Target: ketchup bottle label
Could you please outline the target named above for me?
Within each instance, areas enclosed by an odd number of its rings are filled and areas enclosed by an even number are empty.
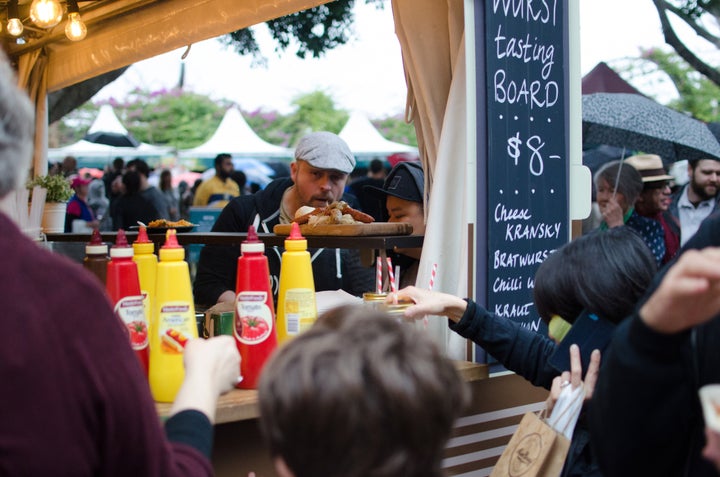
[[[143,296],[128,296],[120,299],[115,306],[115,311],[125,324],[129,333],[131,345],[134,350],[142,350],[148,346],[148,341],[147,320],[145,315],[144,302]]]
[[[270,335],[273,328],[273,323],[272,312],[266,303],[268,298],[267,293],[254,291],[248,292],[240,292],[237,297],[236,306],[236,316],[234,329],[237,340],[242,343],[248,345],[255,345],[264,342]]]

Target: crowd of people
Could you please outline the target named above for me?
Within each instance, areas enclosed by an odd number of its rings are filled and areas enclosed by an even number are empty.
[[[534,307],[550,331],[545,336],[494,314],[475,301],[413,286],[421,249],[392,249],[405,280],[394,298],[413,302],[403,313],[409,321],[430,315],[446,318],[449,329],[481,346],[508,369],[551,392],[551,403],[564,381],[579,386],[579,348],[570,347],[573,370],[558,370],[550,360],[581,315],[591,313],[613,324],[608,347],[592,352],[585,384],[585,408],[574,429],[562,476],[717,475],[720,470],[720,433],[706,427],[698,395],[700,386],[720,382],[720,213],[716,212],[720,190],[720,159],[690,160],[687,185],[676,189],[659,156],[644,154],[606,164],[593,176],[601,222],[597,229],[558,248],[538,267],[533,288]],[[0,212],[0,250],[7,251],[0,298],[7,305],[5,333],[0,336],[0,381],[12,384],[13,391],[0,394],[0,470],[11,475],[51,475],[59,469],[67,475],[211,475],[212,429],[217,398],[237,382],[240,358],[231,337],[189,340],[185,352],[186,377],[167,421],[161,426],[146,382],[104,291],[81,267],[32,243],[9,218]],[[279,476],[442,476],[443,448],[469,396],[453,365],[421,328],[407,326],[381,312],[348,305],[322,314],[312,328],[279,349],[268,363],[259,383],[260,424]],[[381,161],[372,162],[365,178],[350,181],[357,160],[341,137],[329,132],[312,132],[298,141],[288,177],[279,177],[254,194],[243,194],[246,178],[235,173],[230,155],[216,156],[213,177],[175,190],[170,171],[159,171],[158,186],[151,185],[151,171],[146,161],[116,159],[100,180],[79,176],[75,159],[68,157],[52,171],[67,177],[74,192],[67,209],[66,232],[85,227],[113,230],[160,218],[183,218],[190,205],[222,208],[213,232],[272,231],[273,225],[292,223],[297,210],[343,200],[383,221],[412,223],[413,233],[424,234],[427,193],[421,165],[403,161],[387,171]],[[28,98],[17,89],[9,63],[0,57],[0,199],[24,183],[31,158],[33,114]],[[328,248],[311,251],[316,291],[342,289],[356,296],[375,287],[375,269],[362,264],[355,250]],[[202,249],[194,286],[195,302],[205,306],[234,301],[238,247],[207,245]],[[267,248],[273,290],[277,292],[282,247]]]

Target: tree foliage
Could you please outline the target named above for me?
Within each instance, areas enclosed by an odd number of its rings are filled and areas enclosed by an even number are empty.
[[[675,16],[693,30],[696,34],[716,47],[720,49],[720,37],[713,33],[705,26],[711,23],[717,26],[720,21],[720,0],[652,0],[658,13],[666,43],[672,47],[682,59],[686,61],[692,68],[702,74],[715,84],[720,86],[720,70],[702,59],[681,40],[670,22],[671,15]]]
[[[154,144],[168,145],[178,149],[185,149],[197,146],[207,140],[217,128],[230,102],[216,102],[203,95],[176,89],[151,92],[144,90],[135,90],[127,97],[125,102],[116,106],[119,118],[127,128],[138,140]]]
[[[691,114],[695,118],[708,122],[720,121],[720,112],[718,108],[718,101],[720,97],[720,87],[694,69],[674,52],[669,52],[658,49],[643,51],[642,59],[654,67],[653,69],[645,70],[644,74],[651,73],[655,70],[663,72],[672,83],[678,94],[677,98],[670,101],[667,105],[677,110]]]
[[[344,44],[351,38],[352,24],[354,20],[353,9],[356,0],[336,0],[328,3],[266,22],[271,36],[277,43],[276,51],[286,51],[291,45],[296,48],[295,52],[298,57],[305,58],[309,55],[316,58],[320,57],[327,51]],[[264,64],[265,60],[256,40],[252,29],[246,28],[228,34],[221,38],[224,43],[230,45],[241,55],[253,55],[256,64]],[[375,4],[377,8],[384,8],[384,0],[365,0],[367,4]]]

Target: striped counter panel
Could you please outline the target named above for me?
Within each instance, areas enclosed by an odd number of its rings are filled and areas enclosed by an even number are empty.
[[[535,387],[517,375],[511,374],[472,383],[473,402],[469,411],[456,422],[452,437],[447,445],[443,466],[448,476],[467,477],[480,477],[489,476],[493,468],[518,425],[525,412],[538,412],[544,408],[548,390]]]

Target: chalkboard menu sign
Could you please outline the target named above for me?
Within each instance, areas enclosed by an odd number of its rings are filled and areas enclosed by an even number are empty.
[[[546,330],[535,309],[532,295],[535,271],[547,256],[568,240],[568,138],[566,33],[567,29],[567,0],[486,0],[484,10],[484,52],[478,52],[478,57],[484,53],[484,89],[477,92],[484,97],[487,143],[484,151],[479,142],[478,154],[488,154],[481,163],[487,163],[485,216],[487,221],[487,245],[486,270],[487,308],[498,316],[519,322],[530,329],[542,332]],[[482,184],[478,189],[480,195],[483,190]],[[483,31],[478,25],[478,34]]]

